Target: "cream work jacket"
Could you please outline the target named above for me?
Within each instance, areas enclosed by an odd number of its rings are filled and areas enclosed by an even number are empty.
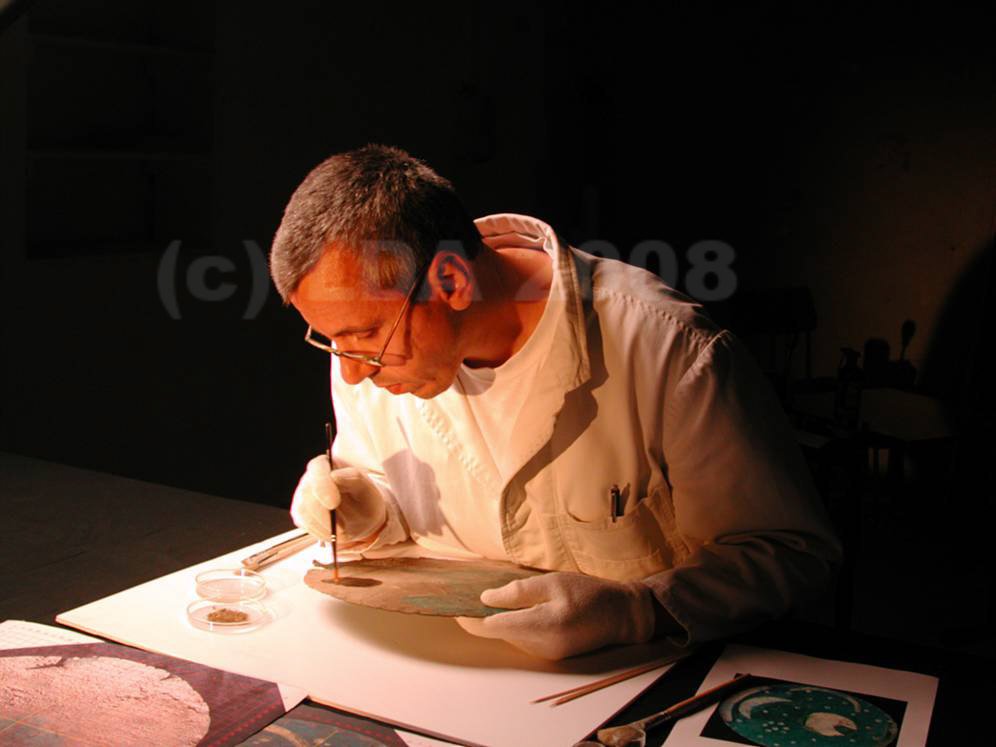
[[[333,450],[336,464],[363,468],[383,491],[389,507],[389,521],[374,547],[410,540],[432,552],[475,557],[473,535],[482,518],[481,500],[496,500],[500,537],[507,558],[525,566],[578,572],[618,580],[642,580],[687,632],[681,642],[699,641],[734,633],[784,612],[805,595],[826,585],[840,554],[791,431],[767,381],[739,342],[703,315],[699,307],[645,270],[584,253],[564,244],[547,224],[527,216],[499,213],[475,221],[485,241],[493,246],[526,246],[549,252],[558,281],[548,300],[561,311],[556,332],[521,413],[509,421],[511,478],[501,484],[482,456],[486,449],[463,394],[454,386],[431,400],[387,393],[366,380],[355,386],[344,385],[333,356],[332,387],[338,430]],[[620,488],[622,507],[613,518],[611,486]]]

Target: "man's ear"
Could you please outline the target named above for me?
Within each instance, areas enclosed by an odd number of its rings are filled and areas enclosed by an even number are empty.
[[[456,311],[462,311],[469,307],[474,297],[476,282],[472,267],[468,260],[460,254],[447,251],[440,251],[435,256],[429,268],[427,278],[432,296],[444,302]]]

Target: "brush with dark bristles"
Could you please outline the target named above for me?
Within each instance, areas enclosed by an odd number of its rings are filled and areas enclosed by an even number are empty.
[[[340,582],[337,555],[337,529],[336,510],[332,508],[330,517],[331,527],[331,539],[333,562],[333,576],[336,583]],[[332,455],[333,431],[331,420],[325,425],[327,446],[326,454],[330,470],[334,470]]]

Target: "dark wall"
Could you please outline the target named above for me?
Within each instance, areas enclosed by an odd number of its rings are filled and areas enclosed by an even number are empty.
[[[263,258],[290,192],[313,165],[334,152],[372,141],[408,148],[453,180],[474,214],[527,211],[552,223],[577,245],[599,238],[625,258],[641,240],[667,242],[676,252],[679,286],[689,290],[687,248],[706,238],[733,248],[737,291],[796,285],[811,286],[821,322],[815,340],[817,373],[831,374],[840,344],[859,347],[867,336],[886,336],[897,346],[899,324],[909,316],[919,323],[910,356],[922,366],[958,292],[963,316],[990,282],[960,283],[992,236],[996,192],[996,73],[983,22],[925,6],[877,14],[820,3],[790,13],[765,2],[726,12],[680,3],[658,12],[623,8],[596,11],[565,3],[451,7],[323,3],[178,3],[152,11],[128,10],[137,4],[82,3],[76,19],[40,0],[0,36],[3,292],[0,448],[212,493],[286,505],[303,463],[319,450],[329,401],[324,359],[301,342],[303,323],[266,285]],[[105,95],[100,106],[70,98],[64,77],[101,63],[110,71],[91,83]],[[951,352],[932,358],[938,380],[960,382]],[[98,50],[44,37],[74,35],[119,43]],[[109,167],[106,152],[81,154],[73,149],[126,148],[133,156]],[[210,301],[210,290],[224,283],[232,295]]]

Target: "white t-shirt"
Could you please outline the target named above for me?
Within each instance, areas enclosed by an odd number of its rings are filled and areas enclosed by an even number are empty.
[[[494,471],[496,485],[504,485],[513,475],[509,472],[514,467],[505,461],[511,451],[508,447],[513,434],[509,424],[514,423],[530,393],[536,376],[549,352],[554,333],[563,311],[559,304],[549,304],[549,296],[559,292],[557,276],[554,272],[553,281],[543,313],[537,325],[523,346],[505,362],[496,368],[472,368],[461,364],[454,385],[467,399],[469,408],[491,457],[488,467]],[[481,542],[491,545],[492,552],[488,556],[507,556],[501,540],[500,495],[496,493],[492,495],[478,495],[473,498],[479,503],[480,524],[471,530],[477,542],[464,534],[464,541],[479,547]]]

